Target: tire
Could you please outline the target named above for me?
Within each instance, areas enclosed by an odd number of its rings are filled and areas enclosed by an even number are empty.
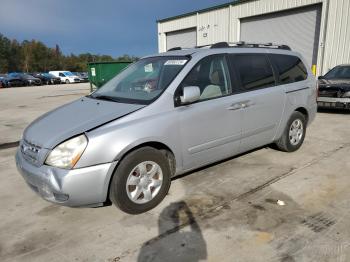
[[[295,111],[291,116],[282,135],[280,139],[275,143],[278,149],[285,152],[293,152],[299,149],[303,143],[306,133],[306,120],[305,115],[299,112]],[[296,135],[290,134],[292,129],[297,129],[294,127],[292,127],[293,124],[297,126],[297,123],[301,123],[302,126],[302,130],[298,129],[297,128],[298,131],[294,133]]]
[[[69,84],[70,82],[67,78],[65,81],[66,84]]]
[[[123,211],[129,214],[139,214],[147,211],[158,205],[164,198],[167,194],[171,183],[171,169],[166,155],[161,151],[151,147],[144,147],[131,152],[122,160],[115,171],[110,185],[109,196],[113,204]],[[151,170],[157,170],[151,181],[151,179],[149,174]],[[142,172],[142,167],[146,167],[145,172]],[[146,198],[145,192],[150,198],[150,200]],[[134,200],[131,198],[134,193]],[[137,194],[142,191],[140,195]]]

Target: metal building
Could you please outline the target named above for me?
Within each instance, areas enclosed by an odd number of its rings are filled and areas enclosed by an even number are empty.
[[[211,44],[222,41],[233,42],[241,41],[266,43],[270,42],[289,45],[292,49],[301,53],[317,75],[322,75],[337,64],[350,63],[350,9],[350,0],[237,0],[230,3],[160,20],[158,20],[158,40],[159,52],[164,52],[173,47],[191,47]]]

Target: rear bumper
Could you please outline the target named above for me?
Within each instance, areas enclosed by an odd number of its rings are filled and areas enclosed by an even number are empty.
[[[117,162],[102,164],[94,166],[70,170],[67,170],[44,165],[40,167],[36,167],[29,163],[22,157],[22,154],[19,149],[16,154],[16,162],[17,168],[31,189],[46,200],[60,205],[76,207],[81,206],[100,206],[106,201],[107,197],[109,182]]]
[[[317,100],[318,107],[329,108],[350,109],[350,98],[343,98],[325,97],[318,97]]]

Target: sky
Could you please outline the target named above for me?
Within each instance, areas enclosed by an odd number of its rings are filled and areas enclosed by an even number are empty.
[[[147,55],[158,51],[157,34],[157,20],[229,2],[225,0],[212,1],[208,0],[129,0],[125,1],[117,0],[1,0],[0,17],[0,33],[11,39],[16,39],[20,41],[33,39],[41,41],[50,47],[54,47],[57,43],[64,54],[78,54],[88,52],[95,54],[106,54],[115,57],[125,54],[139,56]]]

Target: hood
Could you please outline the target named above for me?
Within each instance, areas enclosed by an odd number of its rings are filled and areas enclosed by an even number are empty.
[[[31,123],[24,131],[23,138],[28,142],[41,147],[49,149],[53,148],[58,144],[70,138],[71,137],[85,132],[96,127],[126,115],[139,109],[145,107],[145,105],[129,104],[98,100],[86,97],[84,97],[46,113]]]
[[[350,88],[350,79],[321,79],[320,81],[319,79],[319,84],[323,86],[328,86],[326,85],[333,86],[349,86]]]

